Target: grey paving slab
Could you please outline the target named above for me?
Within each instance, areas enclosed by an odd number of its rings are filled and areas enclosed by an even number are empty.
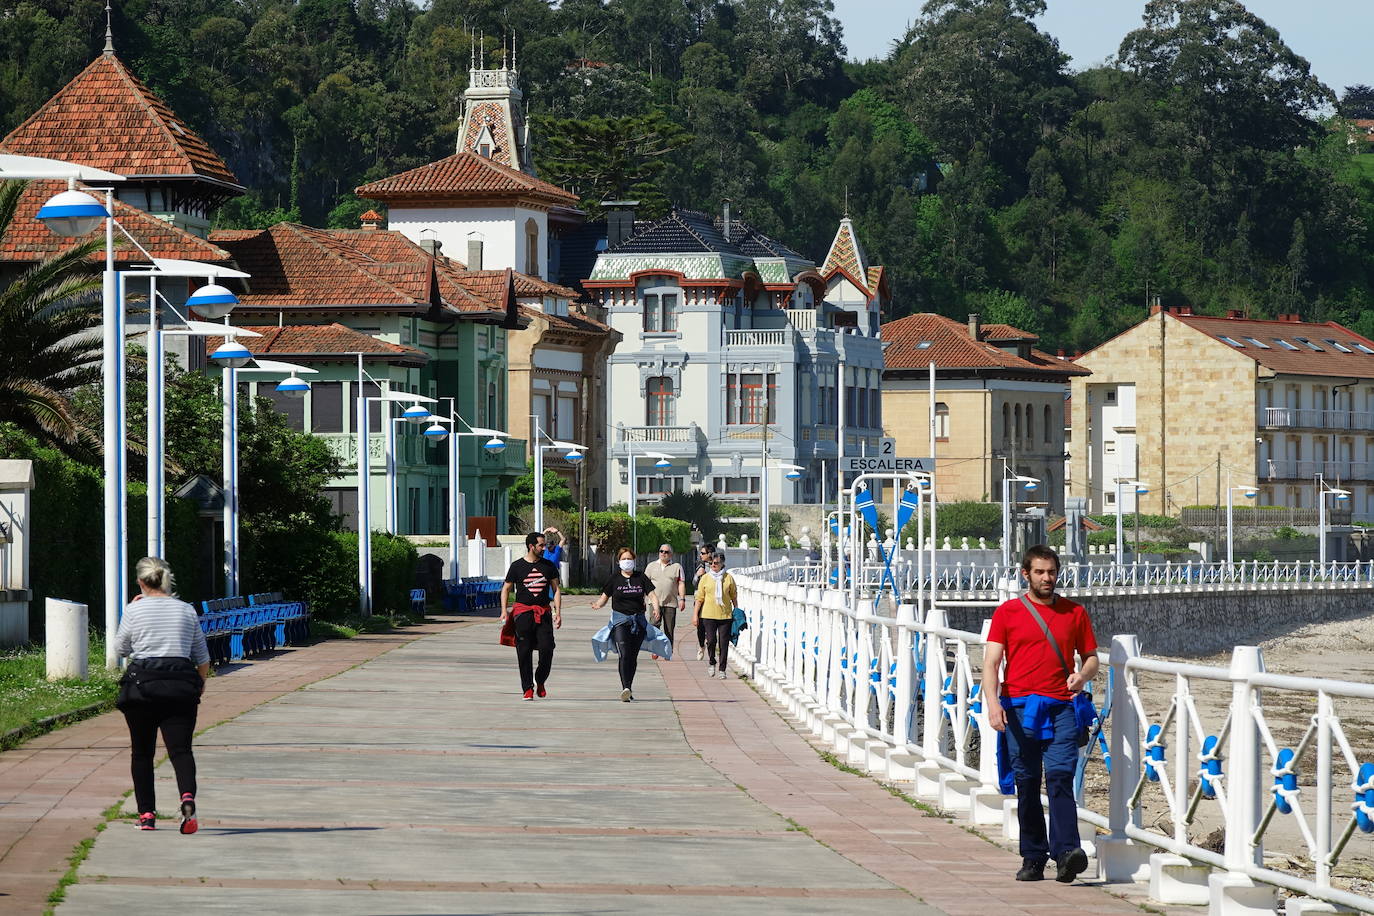
[[[939,916],[940,911],[911,899],[775,898],[655,894],[651,895],[603,894],[482,893],[367,890],[358,891],[251,889],[77,885],[70,889],[60,912],[66,916],[107,916],[112,911],[135,912],[143,916],[182,916],[189,911],[204,913],[287,912],[300,916],[429,916],[434,913],[455,916],[638,916],[650,912],[663,916],[759,916],[784,912],[801,916],[869,916],[877,912],[901,913],[905,916]]]
[[[749,885],[821,888],[891,888],[889,883],[841,858],[802,833],[781,837],[544,835],[521,832],[475,836],[419,827],[398,830],[375,827],[206,827],[193,842],[171,830],[145,833],[123,824],[101,836],[123,834],[122,842],[98,842],[81,870],[83,876],[107,875],[152,878],[252,878],[302,881],[335,878],[386,881],[461,881],[655,885],[665,882],[663,873],[650,867],[619,869],[617,863],[671,862],[673,885]],[[703,805],[703,819],[711,812]]]
[[[598,729],[593,743],[589,741],[586,730],[574,728],[559,729],[470,727],[446,729],[354,724],[318,725],[283,723],[246,723],[235,720],[200,736],[196,744],[203,746],[228,745],[259,747],[288,746],[335,748],[389,747],[418,750],[483,749],[528,753],[571,752],[615,754],[646,754],[650,745],[643,730]],[[652,736],[654,740],[666,740],[672,733],[666,730],[662,735]]]

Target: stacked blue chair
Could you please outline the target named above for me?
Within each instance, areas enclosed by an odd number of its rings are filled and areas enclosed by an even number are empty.
[[[410,612],[420,616],[424,615],[426,599],[426,591],[422,588],[417,588],[410,591]]]

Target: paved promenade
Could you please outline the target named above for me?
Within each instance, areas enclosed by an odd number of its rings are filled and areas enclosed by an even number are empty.
[[[128,910],[145,914],[246,911],[345,914],[456,913],[769,913],[1029,914],[1069,908],[1088,913],[1141,913],[1095,886],[1015,883],[1017,857],[826,762],[744,680],[706,680],[692,644],[677,661],[653,663],[644,655],[633,704],[619,703],[614,659],[592,662],[588,639],[606,616],[570,600],[547,700],[521,701],[512,650],[497,646],[494,620],[463,626],[429,625],[423,638],[394,637],[390,648],[352,641],[361,664],[311,669],[320,680],[250,709],[199,736],[201,831],[183,838],[169,819],[153,834],[119,821],[101,833],[57,913],[66,916]],[[106,807],[128,786],[123,737],[107,724],[90,753],[107,758],[66,794],[83,799],[82,817]],[[329,643],[254,668],[286,668],[351,643]],[[176,799],[169,766],[158,770],[164,810]],[[66,863],[29,871],[54,882]],[[0,886],[11,887],[12,863],[0,858]],[[210,685],[226,691],[241,672]],[[205,724],[226,718],[206,708]],[[13,766],[0,772],[7,788]]]

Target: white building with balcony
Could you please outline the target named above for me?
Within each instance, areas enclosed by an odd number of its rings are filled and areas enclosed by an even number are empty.
[[[728,501],[759,502],[766,447],[769,501],[778,504],[833,500],[841,418],[849,456],[878,447],[882,431],[880,387],[883,362],[879,325],[887,290],[882,268],[869,266],[849,219],[842,221],[823,267],[737,220],[677,209],[660,220],[637,223],[624,211],[610,213],[610,238],[583,287],[604,307],[608,322],[621,338],[607,364],[608,502],[630,499],[632,461],[636,501],[654,500],[676,488],[703,490]],[[658,468],[645,452],[669,455],[672,467]],[[798,479],[788,480],[780,467],[789,463],[803,468]]]
[[[1224,503],[1227,486],[1257,486],[1257,504],[1315,509],[1321,483],[1349,491],[1351,500],[1344,506],[1359,520],[1374,520],[1374,342],[1335,322],[1305,322],[1295,315],[1281,315],[1275,320],[1248,319],[1233,311],[1226,317],[1195,316],[1188,307],[1156,308],[1148,319],[1076,360],[1093,375],[1073,380],[1073,495],[1088,496],[1092,512],[1111,512],[1117,479],[1138,478],[1151,486],[1139,502],[1141,511],[1174,514],[1188,505]],[[1136,509],[1127,493],[1124,511]]]

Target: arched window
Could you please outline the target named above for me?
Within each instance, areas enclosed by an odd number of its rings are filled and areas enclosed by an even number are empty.
[[[649,378],[646,383],[646,426],[675,426],[675,398],[671,379],[663,376]]]
[[[1043,411],[1043,442],[1050,445],[1053,441],[1052,428],[1052,410],[1050,406],[1046,405]]]
[[[1018,441],[1022,438],[1022,416],[1021,405],[1018,404],[1013,407],[1014,427],[1014,439]]]
[[[678,313],[681,291],[673,279],[666,277],[658,277],[647,280],[640,292],[642,305],[643,323],[642,330],[647,333],[672,333],[678,330]]]
[[[1002,439],[1005,444],[1009,444],[1011,436],[1011,426],[1010,405],[1004,402],[1002,412]]]
[[[942,401],[935,404],[935,413],[934,417],[935,427],[935,434],[937,439],[944,440],[948,439],[949,435],[949,412],[948,405]]]
[[[1026,438],[1028,442],[1034,442],[1034,414],[1033,407],[1027,403],[1025,408]]]
[[[529,218],[525,225],[525,242],[526,246],[525,273],[537,277],[542,276],[539,264],[539,227],[535,219]]]

